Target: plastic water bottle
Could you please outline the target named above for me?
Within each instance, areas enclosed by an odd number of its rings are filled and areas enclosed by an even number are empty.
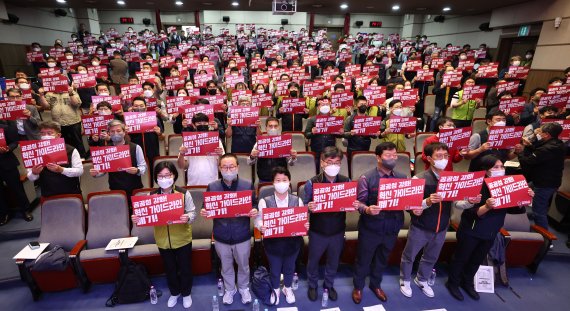
[[[154,286],[151,286],[149,294],[150,298],[150,301],[152,305],[157,304],[157,300],[158,300],[156,289],[155,290]]]
[[[217,296],[214,295],[212,299],[212,310],[215,311],[219,311],[219,305],[218,301]]]
[[[322,307],[327,307],[328,305],[328,289],[324,289],[323,295],[322,298]]]
[[[436,278],[436,271],[437,270],[433,269],[427,281],[428,285],[430,286],[434,286]]]
[[[293,279],[292,282],[292,288],[293,290],[297,290],[299,286],[299,278],[297,274],[298,273],[294,273]]]
[[[218,281],[217,286],[218,296],[222,297],[224,294],[224,288],[222,279],[220,278]]]
[[[258,299],[255,299],[252,306],[252,310],[255,311],[259,311],[260,309],[260,305]]]

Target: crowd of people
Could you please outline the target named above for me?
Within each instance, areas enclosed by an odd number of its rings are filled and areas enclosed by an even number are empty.
[[[436,295],[427,281],[441,251],[449,226],[452,207],[463,210],[457,234],[457,244],[446,285],[453,298],[464,300],[461,288],[473,299],[479,300],[472,279],[489,250],[508,213],[526,213],[525,206],[499,210],[486,185],[479,196],[464,201],[446,202],[436,190],[441,171],[453,171],[455,162],[470,161],[469,171],[484,171],[487,177],[505,176],[505,161],[518,160],[522,172],[532,187],[532,219],[538,226],[548,229],[547,212],[554,194],[561,184],[568,141],[562,141],[564,120],[569,120],[570,68],[563,70],[566,76],[553,78],[545,86],[531,90],[521,109],[505,109],[502,100],[522,95],[526,79],[514,75],[518,68],[530,67],[534,51],[528,51],[525,57],[513,56],[506,68],[498,68],[485,44],[474,50],[470,45],[441,47],[423,37],[405,41],[397,35],[364,34],[348,35],[332,43],[325,32],[272,30],[241,25],[232,36],[225,30],[215,36],[208,27],[201,34],[130,29],[121,35],[114,28],[102,34],[74,33],[66,44],[61,38],[48,48],[33,42],[27,54],[31,69],[15,71],[15,77],[4,80],[2,95],[6,101],[26,102],[25,119],[0,120],[7,144],[0,147],[0,179],[16,199],[19,210],[28,222],[34,218],[20,179],[16,150],[19,141],[65,138],[67,164],[48,163],[27,168],[27,177],[39,187],[42,197],[81,193],[80,175],[89,174],[95,178],[108,174],[109,190],[124,190],[130,198],[135,189],[143,188],[142,177],[147,171],[159,187],[152,194],[185,193],[185,205],[180,224],[155,227],[156,243],[163,259],[170,293],[167,306],[173,307],[182,295],[184,307],[191,307],[192,272],[189,265],[192,241],[191,222],[208,214],[204,208],[195,205],[188,190],[173,185],[182,177],[188,186],[205,185],[208,191],[252,191],[253,208],[246,217],[214,218],[213,235],[224,284],[223,304],[231,304],[238,291],[244,304],[250,303],[250,217],[261,232],[265,230],[261,215],[265,209],[306,206],[309,212],[308,233],[308,298],[315,302],[319,296],[319,262],[326,252],[323,288],[334,302],[339,297],[333,285],[343,249],[347,212],[314,213],[313,184],[349,182],[351,178],[340,174],[342,159],[360,151],[370,151],[373,139],[381,140],[374,149],[378,165],[360,176],[351,176],[358,181],[357,200],[352,204],[360,215],[358,227],[358,248],[354,270],[352,301],[360,304],[367,276],[372,293],[382,302],[388,299],[381,286],[383,273],[404,221],[404,213],[410,213],[411,223],[400,266],[400,290],[407,297],[412,297],[412,280],[428,298]],[[380,178],[407,178],[395,169],[398,152],[406,151],[406,141],[421,133],[471,126],[476,109],[486,109],[486,129],[472,135],[468,147],[458,151],[439,141],[439,133],[427,139],[421,149],[425,171],[413,177],[426,180],[421,209],[410,211],[385,211],[377,204]],[[298,150],[291,150],[288,158],[260,158],[256,143],[259,135],[277,136],[290,131],[302,132],[315,156],[315,176],[306,181],[304,195],[291,193],[291,174],[288,168],[296,164]],[[291,287],[297,259],[303,243],[301,236],[263,240],[275,294],[272,303],[278,304],[281,291],[289,305],[295,303],[295,295]],[[217,132],[220,144],[212,155],[187,156],[187,146],[180,147],[177,162],[154,162],[169,126],[173,132]],[[128,145],[132,166],[120,172],[104,173],[94,169],[84,173],[83,162],[91,157],[89,147]],[[272,102],[259,108],[264,119],[253,126],[235,126],[229,112],[232,107],[256,107],[256,95],[269,94]],[[521,142],[511,149],[494,149],[488,141],[490,127],[525,126]],[[274,184],[274,194],[256,199],[255,182],[238,176],[239,164],[235,153],[249,153],[248,165],[256,166],[257,180]],[[155,112],[157,123],[151,132],[130,134],[124,112]],[[82,115],[113,116],[107,127],[88,137],[88,147],[83,141]],[[373,135],[358,135],[354,127],[356,116],[382,117],[382,125]],[[189,117],[171,105],[176,97],[184,97],[183,104],[215,106],[213,115],[197,113]],[[323,134],[317,130],[317,117],[334,116],[344,119],[344,126],[340,132]],[[405,116],[415,121],[416,130],[411,133],[395,133],[390,123]],[[8,208],[4,186],[0,187],[0,226],[8,223],[14,211]],[[57,75],[69,79],[65,91],[56,91],[42,82]],[[300,112],[290,113],[284,102],[299,97],[305,104]],[[75,80],[95,73],[96,85],[87,87]],[[473,86],[486,86],[483,97],[466,96]],[[338,104],[335,93],[349,94],[353,100],[347,105]],[[434,113],[426,116],[427,96],[435,95]],[[567,101],[541,100],[542,96],[556,93]],[[412,275],[414,260],[423,251],[416,277]],[[418,90],[411,102],[400,95],[409,90]],[[339,139],[346,145],[346,154],[337,147]],[[177,167],[186,171],[186,176],[178,176]],[[119,105],[111,101],[113,95],[118,97]],[[110,98],[95,103],[98,97]],[[138,216],[131,216],[136,226]]]

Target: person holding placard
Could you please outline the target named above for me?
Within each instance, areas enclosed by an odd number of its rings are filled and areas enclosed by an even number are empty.
[[[453,108],[452,113],[452,118],[457,127],[466,127],[471,126],[472,121],[474,113],[478,106],[482,105],[482,99],[478,98],[474,99],[464,99],[463,96],[465,88],[475,86],[475,79],[469,77],[464,81],[462,90],[457,91],[453,96],[449,107]]]
[[[249,153],[251,152],[256,141],[257,135],[261,135],[260,119],[258,119],[255,126],[233,126],[231,121],[231,117],[228,117],[227,129],[225,133],[227,138],[232,138],[231,149],[233,153]],[[244,95],[238,97],[238,106],[251,107],[251,96],[242,96]]]
[[[325,148],[321,154],[320,163],[321,173],[315,176],[306,182],[304,190],[305,194],[303,201],[308,207],[310,213],[310,223],[308,253],[307,272],[309,287],[308,292],[308,296],[311,301],[316,301],[318,296],[319,262],[322,256],[326,253],[325,273],[324,277],[323,288],[328,290],[329,298],[333,301],[337,301],[337,293],[334,287],[334,279],[336,275],[344,243],[344,236],[346,225],[346,212],[338,212],[312,213],[315,205],[313,195],[314,184],[319,183],[334,183],[349,182],[350,178],[339,174],[342,160],[343,154],[336,146],[330,146]]]
[[[437,123],[437,129],[436,127],[438,133],[425,139],[422,148],[422,159],[425,165],[425,170],[428,170],[431,164],[424,152],[426,146],[432,143],[439,142],[439,131],[442,129],[455,129],[455,124],[451,118],[447,117],[441,117]],[[445,171],[453,171],[453,163],[457,163],[463,160],[463,155],[469,150],[465,149],[460,151],[457,149],[448,150],[450,162],[449,160],[445,169]]]
[[[80,177],[83,173],[83,165],[78,151],[66,143],[65,150],[67,157],[67,164],[60,165],[53,163],[48,163],[44,165],[37,165],[32,168],[27,168],[27,176],[29,180],[33,182],[39,179],[39,184],[43,198],[56,195],[71,194],[81,194],[80,181]],[[41,138],[43,140],[55,139],[61,137],[61,127],[57,122],[51,121],[43,121],[39,126]]]
[[[427,297],[434,297],[433,289],[428,285],[427,281],[438,258],[444,242],[450,219],[452,205],[453,201],[444,201],[441,195],[436,192],[440,175],[447,167],[450,156],[447,145],[438,142],[434,142],[424,147],[423,153],[430,164],[430,169],[413,177],[425,179],[424,198],[422,202],[422,209],[411,211],[411,223],[408,232],[407,241],[401,257],[400,274],[400,290],[407,297],[412,297],[411,279],[413,264],[418,253],[423,250],[417,274],[413,281]],[[469,203],[479,203],[478,198],[470,199]]]
[[[142,148],[138,145],[131,142],[130,141],[127,136],[126,126],[121,120],[111,120],[108,125],[108,133],[114,146],[125,145],[129,145],[130,154],[132,166],[123,171],[117,172],[110,172],[108,180],[110,190],[121,190],[125,191],[130,203],[130,198],[132,194],[133,190],[143,188],[141,176],[143,176],[147,170],[147,166]],[[96,177],[100,177],[106,174],[92,168],[90,171],[91,176]]]
[[[164,133],[164,124],[162,119],[157,111],[156,125],[154,127],[152,132],[140,133],[130,133],[129,135],[132,142],[138,145],[143,149],[145,157],[149,162],[149,166],[152,167],[154,159],[160,155],[160,141],[165,139]],[[129,111],[134,112],[147,112],[147,103],[144,97],[135,97],[132,102],[132,105]]]
[[[307,97],[305,106],[304,110],[304,114],[287,113],[283,113],[284,109],[282,106],[282,102],[285,96],[277,96],[276,109],[277,107],[276,116],[277,118],[281,119],[282,127],[282,131],[302,131],[303,124],[302,119],[308,117],[309,107],[314,106],[315,104],[315,99],[313,98]],[[289,93],[289,97],[294,98],[301,98],[300,87],[298,83],[294,82],[290,82],[287,88]]]
[[[221,274],[224,281],[225,292],[222,299],[223,304],[232,305],[235,293],[239,290],[243,304],[251,303],[252,299],[249,289],[250,270],[249,261],[251,246],[251,241],[250,218],[255,218],[258,214],[254,187],[252,182],[238,177],[239,166],[237,157],[231,153],[226,153],[220,157],[219,164],[219,168],[222,178],[208,184],[207,191],[229,191],[233,192],[238,191],[251,191],[252,195],[252,208],[246,217],[239,217],[217,218],[213,220],[213,235],[215,250],[221,262]],[[200,211],[200,215],[203,217],[208,217],[208,211],[203,207]],[[237,264],[237,291],[235,281],[234,260]]]
[[[271,283],[275,293],[275,299],[270,302],[277,306],[279,302],[280,277],[283,273],[283,286],[282,290],[288,304],[295,304],[295,296],[291,287],[293,278],[295,271],[295,263],[299,252],[303,243],[303,238],[300,236],[293,237],[273,238],[263,238],[263,245],[269,264],[269,268],[271,276]],[[255,220],[255,226],[263,235],[266,229],[263,225],[262,214],[271,208],[286,208],[303,206],[303,201],[298,197],[289,193],[290,187],[291,173],[284,167],[278,166],[273,169],[271,173],[275,190],[273,194],[259,200],[258,207],[259,212]],[[310,225],[307,223],[306,228]]]
[[[315,153],[315,158],[316,166],[320,167],[319,163],[320,159],[321,153],[326,147],[331,146],[335,146],[336,140],[334,135],[326,134],[317,134],[316,123],[316,116],[311,116],[313,117],[309,118],[305,129],[305,137],[310,140],[311,151]],[[317,99],[318,111],[319,111],[318,115],[323,116],[331,116],[331,102],[329,98],[321,96]]]
[[[219,146],[217,150],[218,156],[186,156],[187,149],[183,144],[180,148],[177,163],[179,167],[187,171],[187,186],[202,185],[206,185],[218,179],[218,167],[219,157],[225,153],[222,143],[219,140]],[[191,126],[194,131],[203,132],[214,130],[208,116],[203,113],[196,113],[192,118],[192,122]]]
[[[178,298],[182,295],[184,308],[190,308],[192,304],[191,294],[193,277],[192,272],[192,224],[196,218],[195,207],[192,197],[189,191],[183,188],[173,185],[179,177],[174,162],[165,161],[157,164],[154,169],[155,182],[159,185],[159,188],[150,192],[150,195],[161,194],[180,193],[184,194],[184,212],[179,216],[182,223],[154,226],[154,235],[156,243],[163,261],[168,287],[171,295],[168,300],[167,305],[170,309],[177,304]],[[137,225],[140,217],[133,214],[131,217],[133,225]]]
[[[453,96],[459,89],[448,84],[443,82],[445,74],[450,74],[454,72],[455,68],[452,66],[446,66],[444,72],[441,76],[441,79],[436,79],[434,87],[432,92],[436,96],[435,101],[435,108],[434,112],[432,116],[432,120],[429,129],[430,131],[434,131],[437,121],[442,114],[444,114],[446,108],[450,103]]]
[[[407,134],[392,133],[392,130],[390,128],[390,116],[405,117],[409,115],[406,113],[407,109],[402,108],[402,101],[395,99],[397,100],[392,100],[389,104],[390,114],[383,120],[382,124],[380,137],[383,142],[388,142],[393,143],[396,147],[398,152],[406,152],[406,146],[405,139],[409,139],[415,137],[416,133]]]
[[[529,94],[529,101],[525,105],[523,110],[520,116],[520,126],[526,126],[535,122],[538,117],[538,105],[543,94],[547,94],[547,90],[543,88],[534,88]]]
[[[545,119],[558,119],[557,114],[558,116],[558,109],[553,106],[545,106],[538,109],[538,117],[535,121],[528,125],[524,128],[523,137],[530,142],[536,141],[536,137],[535,134],[536,130],[540,128],[543,123],[544,125]]]
[[[367,98],[363,96],[359,96],[356,100],[356,113],[351,114],[347,119],[344,126],[344,137],[347,141],[347,153],[350,158],[351,152],[360,151],[369,151],[371,143],[371,137],[375,136],[357,135],[354,130],[355,116],[363,117],[369,115],[369,111],[368,102]],[[376,137],[380,135],[380,130],[375,135]]]
[[[404,174],[394,171],[397,161],[397,152],[396,145],[391,142],[383,142],[376,146],[375,152],[377,160],[377,167],[370,170],[358,178],[358,209],[360,213],[358,228],[358,247],[353,282],[354,288],[352,292],[353,303],[359,304],[362,300],[362,290],[365,285],[365,278],[370,275],[369,287],[378,299],[384,302],[387,301],[387,296],[381,288],[382,276],[388,262],[388,258],[396,242],[399,230],[403,227],[404,219],[403,211],[383,211],[378,205],[378,195],[380,178],[407,178]]]
[[[41,120],[40,116],[35,105],[31,105],[26,102],[26,108],[23,113],[28,119],[20,120],[16,120],[16,122],[18,129],[19,140],[39,140],[40,138],[39,130],[38,126]],[[11,100],[19,101],[23,100],[22,93],[21,89],[14,88],[10,88],[6,90],[6,96],[8,100],[13,101]],[[22,78],[21,80],[26,80]]]
[[[464,210],[461,215],[461,219],[457,233],[457,245],[449,269],[449,276],[445,285],[454,298],[461,301],[465,298],[458,287],[463,288],[468,295],[475,300],[479,300],[479,296],[474,287],[474,277],[479,267],[487,255],[495,240],[497,234],[503,225],[507,213],[525,213],[525,208],[521,206],[517,207],[495,209],[498,201],[492,197],[488,187],[485,183],[482,188],[480,202],[475,204],[465,201],[457,202],[456,207]],[[480,159],[480,168],[486,171],[486,177],[498,177],[506,175],[502,160],[497,155],[487,154]],[[528,193],[530,197],[534,197],[534,192],[529,188]]]

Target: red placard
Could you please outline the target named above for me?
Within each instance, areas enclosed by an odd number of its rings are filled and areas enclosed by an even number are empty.
[[[88,73],[92,73],[96,75],[97,78],[104,79],[108,79],[108,72],[107,67],[103,65],[98,65],[100,66],[91,66],[87,67],[87,69]]]
[[[81,117],[82,121],[82,125],[84,130],[84,135],[88,136],[95,135],[99,135],[101,130],[106,130],[109,122],[115,118],[111,115],[82,115]]]
[[[447,129],[440,129],[439,134],[439,142],[443,143],[447,145],[449,149],[454,149],[459,150],[463,149],[468,148],[470,138],[472,134],[472,127],[463,127],[465,128]]]
[[[42,52],[40,51],[35,51],[31,52],[27,52],[27,61],[30,62],[44,62],[44,57]]]
[[[526,67],[518,66],[510,66],[508,70],[509,78],[512,79],[526,80],[528,76],[530,68]]]
[[[414,89],[394,90],[393,95],[393,99],[395,100],[399,100],[402,102],[402,106],[405,107],[414,107],[418,100],[418,89],[412,88]]]
[[[121,100],[122,99],[118,96],[93,96],[91,97],[92,101],[92,107],[93,111],[96,111],[97,107],[97,106],[100,102],[105,101],[112,105],[112,111],[115,112],[120,111],[122,107]]]
[[[283,110],[280,112],[283,113],[303,114],[305,113],[304,109],[306,108],[305,98],[298,98],[284,97],[282,101],[282,106]]]
[[[355,76],[354,78],[354,82],[355,88],[359,90],[367,88],[369,84],[370,77],[365,75],[361,75],[359,76]]]
[[[417,71],[421,69],[423,65],[421,60],[410,60],[406,62],[405,72],[406,71]]]
[[[250,107],[234,106],[230,108],[231,118],[231,126],[255,127],[258,125],[256,123],[259,119],[259,115],[260,107]]]
[[[93,169],[97,170],[100,172],[119,172],[123,171],[128,168],[133,167],[131,158],[130,149],[129,145],[120,145],[117,146],[90,147],[93,164]]]
[[[363,94],[366,97],[368,101],[369,106],[380,106],[384,104],[386,100],[386,87],[384,86],[369,86],[368,88],[364,89]]]
[[[175,77],[170,76],[165,78],[165,88],[168,90],[177,90],[181,88],[184,88],[185,82],[184,77],[180,76],[173,76]]]
[[[269,135],[257,136],[257,145],[255,149],[259,151],[258,158],[282,158],[289,157],[292,149],[292,134],[284,134],[282,135],[276,135],[278,136]]]
[[[179,107],[186,105],[191,105],[192,103],[192,99],[194,99],[190,96],[168,96],[167,98],[166,96],[166,101],[167,113],[170,114],[178,113],[179,111]]]
[[[243,191],[228,191],[204,192],[204,207],[208,213],[207,218],[220,218],[243,217],[248,215],[252,208],[252,191],[245,190]]]
[[[221,113],[225,112],[225,111],[222,106],[224,104],[227,97],[224,95],[208,95],[206,96],[201,96],[198,98],[202,98],[208,100],[209,104],[214,106],[214,109],[216,113],[221,112]]]
[[[382,208],[385,211],[411,210],[418,209],[422,209],[422,205],[425,183],[425,179],[410,179],[388,178],[380,178],[378,189],[378,207]]]
[[[320,81],[310,82],[306,81],[303,85],[303,92],[304,96],[313,97],[321,96],[325,91],[326,89],[325,83]]]
[[[489,129],[489,134],[488,141],[491,145],[491,148],[498,149],[508,149],[512,148],[519,143],[523,136],[524,126],[491,126]]]
[[[344,118],[341,116],[325,116],[319,115],[316,116],[315,125],[316,132],[312,132],[315,134],[343,134],[343,128]]]
[[[258,72],[252,73],[252,85],[254,86],[258,84],[262,84],[265,86],[266,86],[270,83],[269,82],[270,77],[268,72],[264,72],[260,71]]]
[[[288,84],[291,83],[288,81],[277,81],[276,97],[277,96],[289,96]]]
[[[482,65],[478,67],[476,77],[479,78],[497,78],[498,76],[498,63],[491,63],[487,65]]]
[[[160,57],[159,62],[159,67],[162,68],[168,68],[172,67],[175,63],[175,57],[166,55],[168,56],[166,56]]]
[[[26,168],[32,168],[38,165],[44,165],[48,163],[63,164],[67,164],[68,161],[65,143],[63,138],[56,138],[58,139],[42,140],[34,140],[20,141],[19,144],[20,144],[23,161]]]
[[[140,81],[144,83],[145,82],[156,83],[157,76],[156,75],[157,71],[139,71],[135,73],[139,80]]]
[[[121,88],[121,94],[123,94],[125,100],[131,100],[136,97],[141,96],[143,93],[143,89],[141,84],[135,84],[133,85],[121,85],[120,90]]]
[[[156,112],[124,112],[123,115],[124,115],[125,123],[127,127],[128,133],[142,133],[153,132],[154,128],[157,124]]]
[[[382,119],[381,117],[359,116],[354,117],[353,129],[354,133],[351,135],[366,136],[377,135],[380,130]]]
[[[180,220],[180,216],[184,213],[184,193],[172,193],[170,194],[159,194],[143,196],[133,196],[131,197],[134,215],[140,217],[136,225],[141,227],[148,226],[158,226],[184,223]]]
[[[238,101],[240,96],[252,97],[252,91],[250,90],[237,90],[233,89],[231,93],[231,100],[233,105],[238,105]]]
[[[55,76],[50,76],[42,78],[42,81],[43,87],[46,92],[63,93],[68,92],[69,90],[69,83],[67,77],[66,77],[62,75],[53,75]]]
[[[563,130],[562,131],[558,138],[561,140],[565,141],[570,140],[570,120],[563,120],[543,119],[542,122],[545,123],[551,122],[555,122],[561,125]]]
[[[264,238],[277,238],[282,237],[303,236],[307,234],[307,230],[305,226],[308,221],[308,213],[306,208],[300,207],[292,207],[290,208],[265,208],[262,212],[262,217],[264,230],[263,235]]]
[[[506,208],[518,206],[523,206],[531,204],[532,198],[528,192],[528,185],[523,175],[512,175],[510,176],[506,176],[485,178],[485,182],[487,185],[491,194],[491,197],[495,199],[495,209]]]
[[[228,88],[235,88],[235,85],[238,83],[244,83],[244,76],[242,75],[234,75],[230,74],[230,75],[225,76],[225,81]]]
[[[330,212],[339,212],[354,211],[353,202],[357,200],[357,182],[346,182],[342,183],[313,183],[313,201],[315,205],[312,211],[313,213]]]
[[[568,94],[570,93],[570,85],[563,85],[561,86],[550,86],[549,85],[547,94],[563,95]]]
[[[389,120],[388,120],[390,132],[396,134],[400,134],[415,133],[416,129],[417,119],[414,117],[406,117],[390,116]]]
[[[5,136],[4,129],[2,128],[0,128],[0,148],[7,148],[7,144]]]
[[[376,76],[379,74],[380,66],[378,65],[374,64],[372,65],[367,65],[363,66],[362,73],[367,76]]]
[[[475,62],[475,59],[473,58],[469,58],[464,60],[459,60],[457,68],[457,70],[468,71],[473,70]]]
[[[503,111],[506,114],[520,114],[524,109],[524,107],[526,103],[526,99],[523,97],[514,97],[510,98],[501,98],[499,104],[499,110]]]
[[[437,193],[442,196],[442,201],[451,201],[466,200],[470,198],[475,198],[481,191],[485,175],[485,171],[471,172],[457,172],[441,171],[437,187]]]
[[[95,74],[91,74],[87,73],[89,74],[72,74],[72,79],[77,88],[81,89],[82,88],[90,88],[95,87],[96,83],[96,76]]]
[[[272,95],[269,93],[264,93],[260,94],[253,94],[252,97],[252,107],[266,107],[268,108],[273,106],[273,102]]]
[[[497,82],[497,94],[499,94],[505,91],[510,93],[512,94],[516,94],[521,83],[517,80],[513,81]]]
[[[182,114],[183,118],[189,120],[191,120],[193,116],[197,113],[202,113],[207,115],[209,120],[212,121],[214,120],[214,106],[212,105],[205,105],[202,104],[198,105],[185,105],[178,107],[178,113]]]
[[[314,54],[315,55],[306,55],[306,53],[303,57],[303,66],[316,66],[318,63],[318,55]]]
[[[52,67],[54,68],[40,68],[40,73],[39,75],[42,79],[46,77],[58,75],[61,75],[61,69],[56,67]]]
[[[195,74],[194,77],[195,87],[202,88],[206,88],[206,82],[213,79],[211,74],[204,73],[202,74]]]
[[[333,92],[331,98],[331,108],[340,108],[351,109],[354,104],[354,94],[349,91],[345,91],[341,93]]]
[[[562,109],[566,108],[569,103],[570,99],[570,94],[543,94],[540,98],[538,105],[539,109],[540,107],[549,106],[553,106],[559,109]]]
[[[0,120],[17,120],[26,119],[29,118],[23,114],[26,109],[26,102],[22,100],[23,101],[7,100],[0,100]]]
[[[208,132],[182,132],[183,142],[183,146],[187,148],[186,156],[208,156],[217,155],[216,150],[219,146],[219,133],[216,131],[212,131]]]
[[[443,67],[445,63],[445,59],[441,57],[434,57],[436,58],[432,58],[431,61],[430,69],[434,69],[439,70],[443,69]]]
[[[419,81],[434,81],[434,73],[433,69],[420,69],[418,70],[417,71],[416,80]]]
[[[443,83],[448,87],[457,87],[457,88],[461,86],[462,74],[460,71],[451,71],[453,72],[448,72],[444,73],[443,78]]]
[[[486,90],[486,86],[476,85],[472,86],[465,86],[463,90],[463,100],[465,100],[484,99]]]

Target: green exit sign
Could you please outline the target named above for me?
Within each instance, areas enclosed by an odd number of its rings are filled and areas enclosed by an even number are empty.
[[[530,31],[530,25],[521,25],[518,32],[518,36],[521,37],[528,36]]]

